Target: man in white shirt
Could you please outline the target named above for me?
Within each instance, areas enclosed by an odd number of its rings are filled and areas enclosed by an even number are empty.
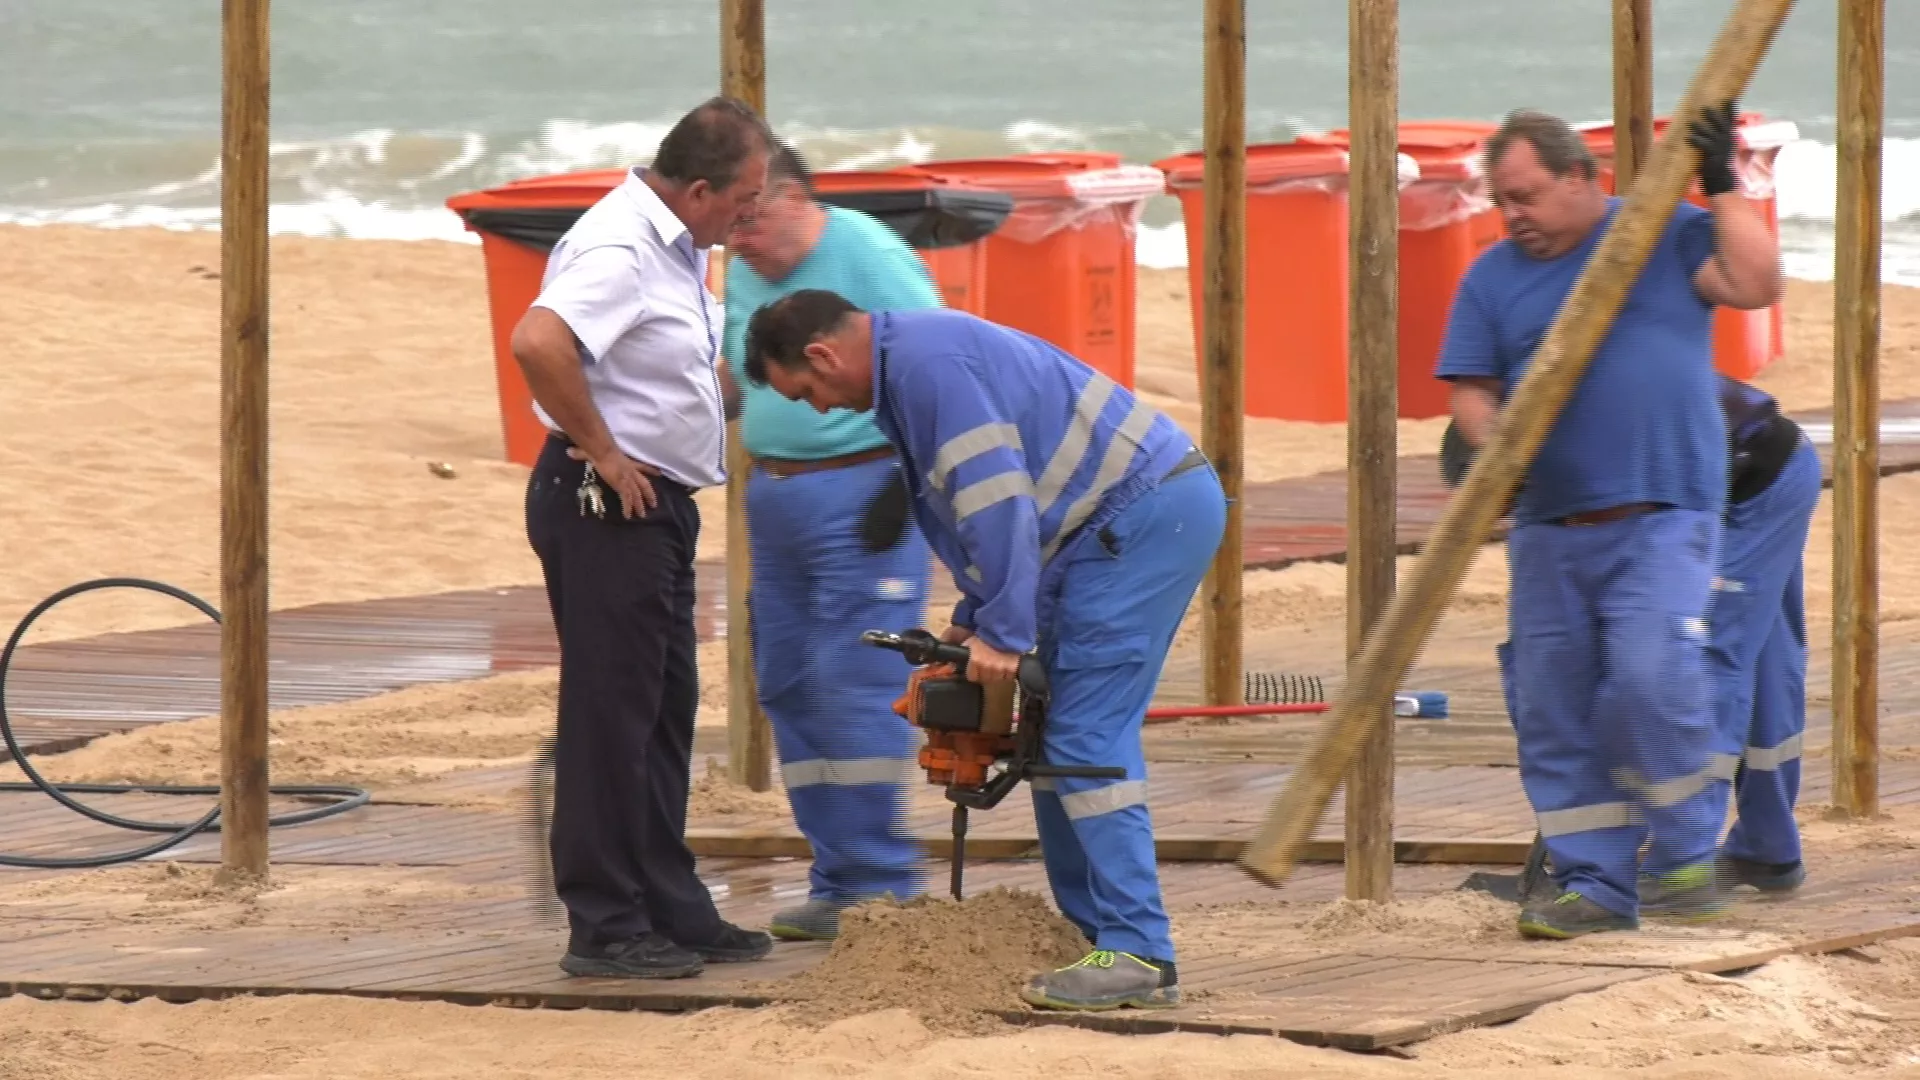
[[[768,954],[772,938],[721,921],[684,839],[697,688],[693,561],[700,521],[693,493],[725,482],[725,426],[718,362],[725,314],[706,286],[709,250],[754,210],[766,180],[772,135],[759,115],[738,101],[716,97],[688,113],[665,137],[650,168],[638,169],[580,218],[551,253],[540,294],[515,331],[512,348],[551,436],[530,476],[526,507],[528,538],[541,562],[561,653],[551,853],[556,893],[568,910],[571,934],[562,969],[580,977],[676,978],[699,974],[706,962],[753,961]]]

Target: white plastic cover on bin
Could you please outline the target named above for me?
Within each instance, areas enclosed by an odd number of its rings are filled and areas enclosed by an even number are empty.
[[[1273,194],[1294,191],[1343,191],[1347,189],[1352,156],[1349,151],[1329,148],[1329,152],[1340,155],[1342,167],[1339,172],[1308,175],[1291,175],[1263,180],[1248,179],[1247,194]],[[1399,190],[1404,191],[1421,178],[1421,170],[1414,158],[1400,152],[1396,157]],[[1196,172],[1190,177],[1183,175],[1176,179],[1171,175],[1166,176],[1167,190],[1198,188],[1204,186],[1204,173]]]
[[[1020,243],[1037,243],[1065,229],[1082,229],[1117,222],[1130,240],[1135,236],[1146,199],[1165,193],[1165,181],[1160,171],[1150,166],[1123,165],[1071,173],[1047,180],[1049,187],[1065,186],[1064,194],[1050,195],[1023,192],[995,235]]]

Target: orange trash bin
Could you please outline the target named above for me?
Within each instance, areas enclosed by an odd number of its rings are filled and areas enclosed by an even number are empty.
[[[1715,364],[1719,371],[1735,379],[1748,379],[1784,354],[1784,305],[1777,303],[1765,309],[1746,311],[1722,308],[1715,312],[1714,338]],[[1798,127],[1789,121],[1769,122],[1759,113],[1745,113],[1740,116],[1736,132],[1736,173],[1746,199],[1755,204],[1777,241],[1779,233],[1774,167],[1780,149],[1798,138]],[[1610,192],[1614,192],[1614,144],[1612,124],[1581,125],[1581,132],[1600,164],[1602,185]],[[1705,207],[1707,203],[1696,178],[1689,187],[1688,201]],[[1663,135],[1671,118],[1656,118],[1655,137]]]
[[[461,216],[469,231],[479,234],[486,271],[506,460],[532,467],[546,438],[546,431],[533,412],[533,399],[511,350],[512,331],[538,296],[550,248],[585,211],[625,180],[628,170],[614,168],[531,178],[450,198],[446,205]],[[986,270],[979,236],[992,231],[1014,205],[1008,196],[937,183],[922,175],[872,173],[851,181],[830,177],[818,193],[820,201],[862,209],[895,229],[926,260],[945,296],[949,288],[961,294],[963,304],[976,302]],[[718,298],[724,292],[724,250],[713,248],[708,283]]]
[[[932,274],[946,306],[986,318],[990,241],[986,242],[1014,208],[1014,199],[1004,194],[958,184],[911,169],[815,173],[813,179],[819,200],[865,212],[888,224],[914,247]]]
[[[1450,386],[1434,375],[1457,285],[1480,252],[1503,236],[1503,227],[1484,182],[1482,159],[1485,142],[1497,128],[1496,123],[1437,121],[1402,123],[1398,135],[1400,152],[1418,164],[1419,178],[1402,188],[1400,204],[1398,378],[1398,416],[1420,420],[1450,413]],[[1299,141],[1347,148],[1349,132],[1340,130],[1302,136]]]
[[[532,396],[511,350],[511,337],[520,319],[538,297],[550,247],[582,213],[624,180],[626,170],[596,170],[521,180],[483,191],[456,195],[446,202],[481,239],[495,349],[495,363],[506,459],[531,468],[546,440],[546,430],[534,413]]]
[[[1347,404],[1346,373],[1348,321],[1347,152],[1338,146],[1298,142],[1246,148],[1245,413],[1252,417],[1325,422],[1344,422]],[[1196,358],[1204,357],[1204,278],[1205,250],[1204,155],[1196,151],[1156,162],[1183,208]]]
[[[1118,155],[1090,152],[1028,155],[928,162],[913,169],[959,185],[1003,193],[1013,198],[1013,212],[985,243],[988,263],[984,317],[1047,340],[1130,389],[1134,386],[1136,326],[1135,231],[1146,199],[1165,193],[1164,177],[1154,168],[1122,164]]]

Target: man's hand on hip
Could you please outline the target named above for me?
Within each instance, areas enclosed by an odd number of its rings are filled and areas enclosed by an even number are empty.
[[[590,462],[602,482],[620,498],[624,516],[628,518],[642,517],[658,504],[658,497],[648,477],[661,475],[658,469],[634,460],[616,448],[596,459],[576,446],[568,449],[568,456],[576,460]]]

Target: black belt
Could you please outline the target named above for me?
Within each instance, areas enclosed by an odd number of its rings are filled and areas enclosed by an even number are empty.
[[[1164,483],[1178,476],[1208,464],[1208,460],[1203,452],[1196,448],[1191,448],[1167,473],[1163,475],[1160,482]],[[1118,556],[1118,540],[1108,526],[1103,524],[1095,536],[1110,556]]]
[[[1196,448],[1191,448],[1162,478],[1162,482],[1166,481],[1199,467],[1209,464],[1208,460],[1203,452]]]
[[[661,473],[648,473],[648,479],[651,484],[658,485],[662,484],[691,496],[699,490]],[[577,445],[565,432],[549,429],[548,434],[549,441],[556,443],[564,447],[576,447]],[[568,461],[584,470],[586,462],[575,462],[569,457]],[[657,466],[647,465],[657,470]]]

